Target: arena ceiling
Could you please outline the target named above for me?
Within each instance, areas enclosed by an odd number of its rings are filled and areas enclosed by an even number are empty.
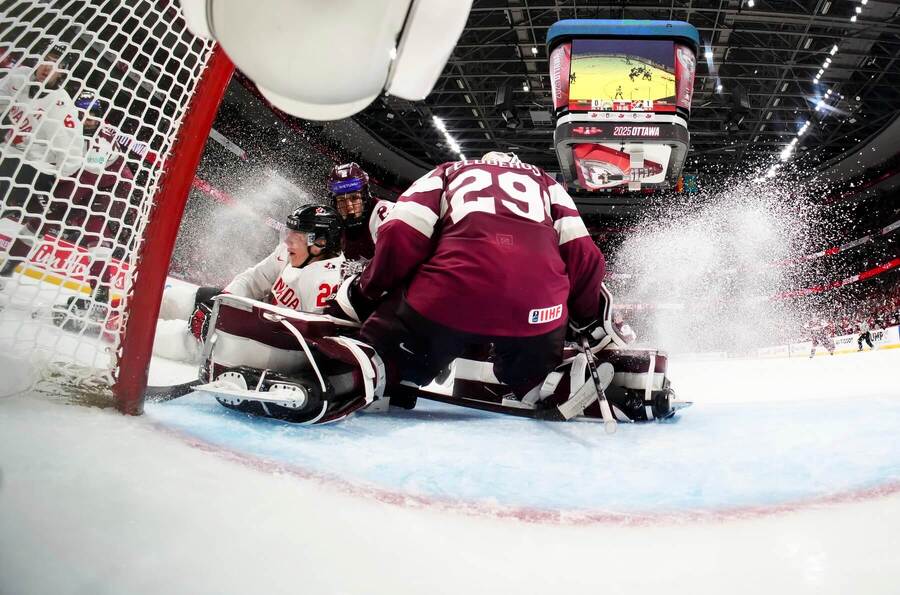
[[[796,138],[794,151],[786,161],[805,169],[824,168],[892,122],[900,105],[900,3],[869,0],[798,0],[771,2],[764,0],[726,0],[606,2],[547,0],[475,0],[464,32],[429,98],[416,104],[384,96],[355,119],[371,133],[404,155],[428,165],[459,158],[431,118],[438,115],[446,124],[447,130],[467,155],[476,156],[490,150],[514,151],[522,158],[552,171],[558,170],[553,144],[550,85],[545,39],[548,27],[559,20],[576,18],[684,20],[698,28],[704,43],[698,63],[691,119],[691,152],[684,171],[712,175],[780,162],[780,153]],[[514,120],[504,119],[495,104],[499,88],[511,89]],[[798,138],[798,132],[808,120],[810,124]]]

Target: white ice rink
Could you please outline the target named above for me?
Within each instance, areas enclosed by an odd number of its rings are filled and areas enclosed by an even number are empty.
[[[599,425],[541,423],[424,403],[413,412],[359,415],[342,424],[312,429],[246,418],[197,395],[148,407],[144,417],[128,418],[111,411],[67,405],[45,396],[25,395],[0,400],[0,591],[4,595],[87,593],[141,594],[304,593],[592,593],[791,593],[900,593],[900,349],[793,360],[672,361],[669,374],[680,396],[697,402],[673,423],[625,427],[607,437]],[[151,372],[154,384],[189,379],[193,369],[157,360]]]

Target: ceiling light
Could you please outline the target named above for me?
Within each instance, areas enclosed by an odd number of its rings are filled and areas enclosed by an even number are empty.
[[[528,83],[526,82],[527,83],[523,83],[523,87],[522,88],[524,92],[528,92],[530,89]]]
[[[785,82],[782,87],[781,90],[782,93],[786,91],[789,85],[787,82]]]
[[[833,92],[832,89],[828,89],[826,92],[827,97],[828,96],[832,95]]]
[[[862,8],[858,6],[854,8],[856,9],[855,10],[856,14],[860,14],[862,12]]]
[[[830,64],[828,62],[826,62],[822,64],[822,69],[826,69],[828,68]]]
[[[868,2],[868,0],[861,0],[861,4],[864,5],[866,5]]]
[[[460,79],[456,79],[456,82],[458,86],[460,89],[464,89],[464,85],[462,80]]]
[[[755,4],[754,0],[748,0],[747,5],[749,6],[747,7],[753,8]]]
[[[831,1],[826,1],[822,9],[822,15],[827,14],[830,9],[831,5]]]
[[[713,57],[713,53],[711,49],[707,48],[705,52],[705,55],[706,59],[712,59]]]
[[[812,40],[811,38],[807,38],[805,42],[804,43],[804,49],[808,49],[811,44]]]
[[[537,55],[538,53],[538,48],[533,46],[531,49],[531,53],[534,55]]]
[[[831,48],[830,55],[834,56],[837,52],[838,51],[838,47],[839,46],[835,45]]]
[[[830,57],[826,57],[825,59],[825,63],[830,64],[831,64],[832,61]]]
[[[857,16],[855,15],[854,15],[850,18],[850,22],[854,22],[854,24],[857,20]]]
[[[466,103],[471,104],[472,102],[471,97],[467,94],[465,94],[464,97]]]
[[[778,106],[780,102],[780,98],[775,98],[774,103],[773,101],[773,106],[776,107]]]
[[[723,91],[723,85],[720,83],[719,82],[716,86],[716,91],[720,93]]]

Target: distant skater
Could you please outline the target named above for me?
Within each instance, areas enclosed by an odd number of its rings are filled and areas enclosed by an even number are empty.
[[[874,349],[874,346],[871,337],[870,327],[867,320],[863,320],[859,325],[860,334],[857,340],[858,346],[858,351],[863,351],[863,342],[865,341],[868,345],[870,349]]]

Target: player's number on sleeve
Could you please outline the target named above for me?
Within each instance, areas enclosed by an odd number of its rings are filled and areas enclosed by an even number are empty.
[[[496,199],[492,196],[476,196],[471,198],[468,196],[480,192],[495,184],[491,172],[480,169],[470,169],[453,180],[448,189],[451,194],[450,203],[451,211],[450,216],[453,223],[457,223],[471,213],[478,212],[496,214]],[[507,210],[516,215],[537,222],[542,222],[547,214],[546,202],[542,196],[540,184],[531,177],[514,172],[503,172],[497,176],[496,184],[507,196],[509,200],[501,197],[500,202]]]
[[[338,285],[330,285],[326,283],[323,283],[319,285],[317,297],[316,302],[316,306],[321,308],[325,307],[327,299],[334,293],[337,291]]]

